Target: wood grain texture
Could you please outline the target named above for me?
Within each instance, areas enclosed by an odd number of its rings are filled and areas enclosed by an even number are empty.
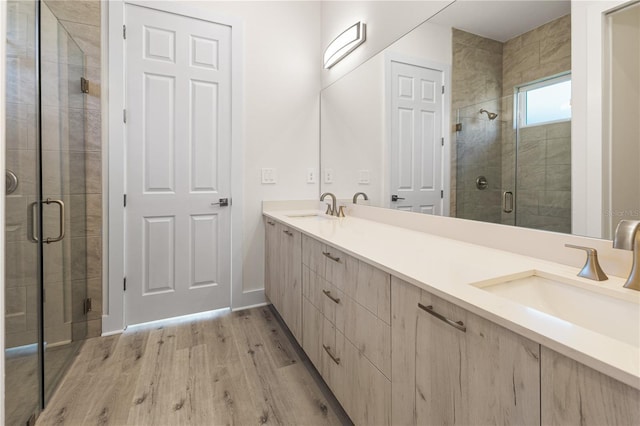
[[[542,425],[561,425],[572,424],[601,426],[608,425],[640,425],[640,391],[592,369],[580,363],[542,346],[541,351],[541,397]]]
[[[276,306],[278,310],[288,327],[299,343],[302,343],[302,255],[301,232],[285,227],[281,233],[281,244],[277,259],[274,263],[283,265],[278,285],[280,286],[279,292],[280,306]]]
[[[395,277],[391,277],[391,311],[392,319],[391,323],[392,347],[392,369],[391,373],[392,385],[392,425],[416,425],[416,402],[415,398],[416,354],[417,308],[416,304],[420,297],[420,289]]]
[[[265,294],[269,300],[273,302],[274,297],[272,290],[277,279],[278,273],[278,264],[276,261],[276,254],[279,250],[279,236],[277,232],[277,226],[274,220],[265,217],[264,224],[265,222]]]
[[[316,424],[351,424],[348,419],[283,325],[268,306],[240,312],[219,312],[204,320],[129,330],[122,335],[88,340],[49,405],[38,419],[37,425],[82,425],[86,424],[119,425]]]
[[[490,322],[425,291],[421,291],[421,303],[425,306],[431,305],[436,312],[453,321],[462,321],[466,327],[466,333],[419,309],[416,340],[416,424],[451,424],[455,425],[488,424],[540,425],[540,373],[538,344]]]
[[[320,276],[325,277],[325,271],[326,257],[322,255],[325,245],[309,236],[303,235],[302,240],[303,264],[309,267],[311,271],[318,273]]]

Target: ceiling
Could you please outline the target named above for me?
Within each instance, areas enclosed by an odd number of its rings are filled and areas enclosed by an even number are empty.
[[[454,27],[465,31],[501,42],[505,42],[515,37],[571,12],[571,0],[556,0],[552,1],[538,0],[513,0],[505,1],[469,0],[458,0],[432,18],[430,22]]]

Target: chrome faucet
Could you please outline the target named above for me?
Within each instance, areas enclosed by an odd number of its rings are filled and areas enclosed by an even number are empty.
[[[354,194],[353,199],[353,204],[357,204],[357,200],[360,195],[362,195],[364,200],[367,201],[368,199],[368,197],[366,193],[362,192],[358,192]]]
[[[324,192],[320,197],[320,201],[325,201],[323,200],[327,197],[325,196],[330,196],[332,200],[332,204],[327,204],[327,208],[325,214],[330,215],[336,215],[337,213],[336,204],[337,206],[337,200],[335,195],[329,192]]]
[[[640,291],[640,273],[639,269],[640,243],[638,234],[638,230],[640,227],[640,221],[636,220],[621,220],[616,229],[612,247],[615,248],[633,251],[633,262],[631,271],[624,287]]]

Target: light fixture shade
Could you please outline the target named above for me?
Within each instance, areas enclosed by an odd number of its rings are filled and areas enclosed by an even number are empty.
[[[323,60],[324,68],[328,69],[345,57],[363,43],[366,39],[366,25],[362,22],[357,22],[334,39],[327,47],[324,53]]]

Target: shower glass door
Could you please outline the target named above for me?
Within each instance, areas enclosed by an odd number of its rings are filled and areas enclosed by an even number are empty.
[[[87,209],[85,161],[85,96],[80,88],[85,66],[85,55],[44,2],[22,0],[7,2],[7,36],[6,159],[6,203],[5,348],[6,373],[5,382],[5,424],[26,424],[46,403],[73,359],[86,335],[87,319]]]
[[[6,205],[5,236],[5,362],[5,424],[26,424],[27,420],[39,410],[40,402],[40,280],[40,246],[33,241],[33,214],[37,214],[37,210],[30,207],[39,200],[39,155],[37,134],[38,118],[36,21],[37,17],[37,2],[25,0],[7,2],[6,87],[6,124],[5,128],[6,146],[6,168],[7,184],[5,200]]]
[[[516,134],[512,120],[513,96],[491,99],[457,109],[455,154],[455,201],[452,200],[451,212],[455,217],[511,225],[515,224],[515,211],[514,206]]]
[[[46,403],[74,356],[82,340],[86,337],[85,304],[87,280],[85,145],[85,97],[81,88],[81,79],[84,75],[84,54],[48,7],[46,2],[41,2],[41,122],[42,126],[41,147],[43,238],[43,287],[44,397]]]

